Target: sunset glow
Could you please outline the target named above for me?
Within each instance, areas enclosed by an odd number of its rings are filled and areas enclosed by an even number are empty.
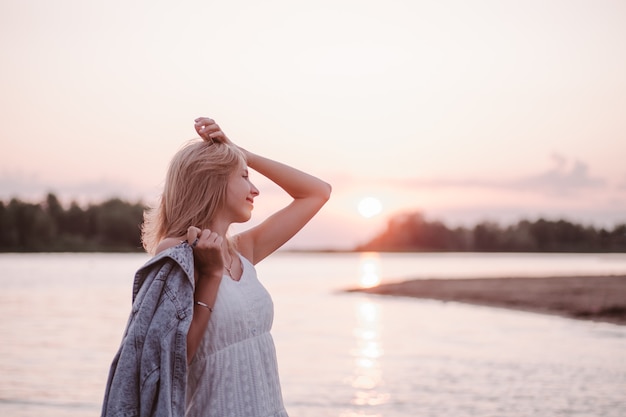
[[[267,4],[244,0],[166,4],[149,2],[19,1],[0,2],[0,42],[4,64],[0,69],[0,110],[4,116],[0,129],[0,200],[16,197],[39,201],[51,190],[67,204],[74,199],[84,204],[112,197],[153,202],[157,198],[169,160],[185,141],[194,137],[193,118],[212,116],[234,142],[252,151],[312,173],[333,185],[332,198],[322,211],[289,245],[304,247],[349,247],[373,235],[393,213],[417,210],[453,225],[488,219],[500,222],[545,216],[607,226],[626,221],[626,143],[621,136],[626,129],[626,3],[622,1],[476,2],[449,0],[438,2],[321,0],[304,4],[280,0]],[[255,202],[254,222],[284,203],[284,193],[251,173],[262,194]]]
[[[357,208],[360,215],[366,218],[370,218],[378,214],[382,211],[382,204],[380,200],[374,197],[366,197],[360,201]]]

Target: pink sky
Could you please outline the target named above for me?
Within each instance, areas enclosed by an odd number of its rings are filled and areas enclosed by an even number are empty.
[[[488,219],[505,222],[542,216],[610,226],[626,220],[626,4],[622,1],[365,1],[325,0],[304,3],[287,1],[167,2],[7,0],[0,2],[1,106],[0,198],[41,199],[49,189],[66,200],[95,201],[110,196],[151,201],[157,193],[170,157],[184,141],[193,137],[192,119],[203,114],[215,118],[234,141],[256,152],[292,164],[330,181],[334,187],[333,197],[319,217],[291,243],[293,247],[350,247],[379,231],[391,214],[414,209],[453,225]],[[275,189],[257,176],[262,195],[255,212],[258,220],[285,201]],[[358,201],[370,196],[380,200],[384,211],[368,220],[357,214]]]

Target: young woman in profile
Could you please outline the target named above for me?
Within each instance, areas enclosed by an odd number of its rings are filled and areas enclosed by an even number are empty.
[[[155,256],[137,272],[133,292],[133,308],[120,349],[112,364],[106,389],[102,415],[253,417],[286,417],[279,380],[275,350],[270,331],[273,319],[273,306],[270,296],[258,280],[254,266],[288,241],[318,212],[330,196],[330,185],[304,172],[250,152],[233,144],[211,118],[195,119],[195,128],[202,139],[190,142],[175,155],[170,164],[159,206],[146,212],[143,233],[144,248]],[[248,178],[248,167],[274,182],[293,198],[292,202],[256,226],[234,236],[228,237],[229,225],[248,221],[259,191]]]

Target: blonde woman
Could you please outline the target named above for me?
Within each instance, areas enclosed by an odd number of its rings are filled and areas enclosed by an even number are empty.
[[[257,278],[254,266],[279,248],[298,232],[321,208],[330,197],[330,185],[304,172],[248,151],[233,144],[212,119],[203,117],[195,119],[195,128],[202,140],[193,141],[179,151],[171,161],[159,206],[146,212],[143,233],[144,248],[155,256],[137,272],[133,292],[133,308],[122,343],[111,367],[101,415],[256,417],[286,417],[279,381],[274,345],[270,333],[273,316],[273,306],[270,296]],[[258,191],[247,176],[249,167],[274,182],[293,198],[291,203],[256,226],[234,236],[228,237],[229,226],[249,221]]]

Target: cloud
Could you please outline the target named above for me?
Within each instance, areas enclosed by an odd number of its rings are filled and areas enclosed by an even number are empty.
[[[568,171],[567,166],[567,162],[562,157],[556,160],[556,167],[540,174],[523,178],[510,184],[514,187],[522,189],[533,189],[542,190],[550,194],[559,195],[569,195],[580,190],[598,189],[606,187],[606,181],[598,177],[594,177],[590,175],[588,165],[581,161],[576,160]]]
[[[34,174],[14,173],[5,173],[0,174],[0,198],[9,198],[13,196],[24,195],[40,194],[41,190],[41,181],[38,176]]]
[[[479,188],[526,192],[536,192],[561,197],[572,196],[579,192],[605,188],[607,183],[605,179],[590,175],[588,164],[576,159],[571,166],[566,158],[556,153],[551,155],[555,167],[541,173],[506,180],[488,180],[476,178],[466,178],[460,179],[450,178],[412,179],[396,181],[402,184],[413,187],[444,188]]]
[[[107,178],[71,183],[64,183],[44,180],[35,174],[19,172],[1,172],[0,177],[0,200],[8,200],[12,198],[18,198],[22,200],[40,201],[50,192],[55,194],[62,200],[75,200],[83,203],[88,202],[96,202],[115,197],[136,201],[156,193],[127,182]]]

